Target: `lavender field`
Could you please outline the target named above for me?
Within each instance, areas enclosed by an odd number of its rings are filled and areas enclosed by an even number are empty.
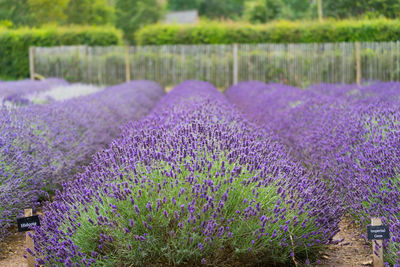
[[[25,91],[42,93],[67,83],[61,80],[52,80],[39,84],[23,81],[18,92],[2,90],[5,82],[0,82],[0,96],[16,105],[0,107],[0,241],[7,236],[25,207],[42,206],[41,226],[31,233],[36,245],[26,251],[36,258],[38,264],[48,266],[286,266],[319,265],[323,253],[329,245],[340,242],[333,237],[340,231],[339,224],[347,215],[360,225],[360,234],[365,236],[371,217],[379,217],[390,227],[391,239],[384,242],[384,260],[388,266],[400,266],[400,83],[374,83],[362,85],[319,84],[303,89],[281,84],[267,84],[256,81],[242,82],[221,93],[210,83],[192,80],[183,82],[166,95],[160,85],[149,81],[135,81],[107,88],[65,100],[55,98],[44,102],[32,101]],[[51,81],[57,85],[45,85]]]
[[[18,105],[16,108],[0,107],[0,241],[9,233],[9,227],[15,223],[15,218],[22,215],[24,208],[37,206],[37,200],[46,199],[48,194],[52,194],[88,164],[95,153],[105,148],[113,139],[119,135],[119,128],[126,122],[139,119],[147,114],[164,93],[163,89],[157,84],[147,81],[138,81],[107,88],[97,93],[64,101],[57,101],[44,105],[38,105],[26,103],[22,106]],[[16,90],[20,99],[24,99],[24,92],[30,88],[34,91],[48,90],[47,82],[36,82],[25,81],[9,83],[3,87],[9,88],[14,86],[22,90]],[[3,93],[8,91],[0,89]]]

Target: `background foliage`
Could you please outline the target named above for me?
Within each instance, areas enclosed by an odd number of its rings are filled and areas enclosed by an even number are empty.
[[[132,43],[135,43],[132,33],[137,31],[138,29],[147,24],[155,23],[161,18],[162,14],[162,9],[158,1],[159,0],[116,0],[117,19],[116,22],[117,27],[123,30],[125,39]]]
[[[133,35],[137,30],[146,25],[163,20],[163,15],[170,11],[197,9],[202,19],[245,21],[252,23],[266,23],[275,20],[308,20],[317,18],[316,1],[304,0],[0,0],[0,21],[9,20],[15,27],[24,26],[39,26],[46,24],[68,25],[72,24],[87,25],[113,25],[123,30],[125,39],[131,43],[135,43]],[[400,0],[322,0],[324,17],[340,19],[347,18],[398,18],[400,14]]]
[[[260,25],[256,25],[232,23],[207,23],[195,25],[163,25],[159,24],[145,27],[138,31],[136,37],[139,44],[144,45],[183,44],[221,44],[244,43],[304,43],[370,41],[396,41],[400,35],[400,20],[376,19],[378,20],[348,20],[338,21],[330,20],[322,23],[281,21]]]
[[[31,29],[25,28],[17,30],[0,29],[0,66],[8,66],[0,69],[0,77],[5,78],[23,78],[29,76],[29,46],[49,46],[76,45],[78,44],[96,46],[107,46],[121,44],[121,33],[114,28],[108,27],[101,28],[91,27],[74,27],[62,28],[48,27],[40,29]]]
[[[66,9],[67,22],[71,24],[81,24],[102,25],[114,22],[115,18],[115,10],[113,6],[107,5],[107,0],[70,0],[68,5]]]
[[[43,28],[45,32],[50,23],[52,28],[56,27],[97,26],[113,27],[121,29],[123,33],[124,44],[198,44],[244,43],[269,42],[276,43],[297,42],[375,41],[393,41],[398,39],[399,29],[397,18],[400,14],[400,0],[322,0],[325,23],[316,23],[317,11],[316,1],[304,0],[0,0],[0,29],[17,30],[22,27]],[[170,11],[197,9],[202,23],[195,25],[164,25],[146,26],[163,21],[165,14]],[[27,58],[23,60],[18,57],[8,65],[3,65],[0,75],[4,80],[4,74],[11,78],[26,77],[28,66],[20,67],[24,71],[17,70],[13,65],[26,64]],[[10,44],[0,47],[0,55],[12,56],[9,50]],[[14,50],[19,50],[19,47],[29,47],[23,37]],[[44,40],[36,43],[42,45],[48,42]],[[76,41],[72,44],[88,44]],[[342,22],[338,19],[351,19]],[[27,56],[27,49],[22,53]],[[1,59],[0,63],[9,60]],[[52,43],[64,44],[56,41]]]

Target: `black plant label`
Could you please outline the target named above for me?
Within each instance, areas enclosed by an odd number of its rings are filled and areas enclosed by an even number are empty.
[[[371,240],[379,240],[390,239],[390,235],[389,228],[388,226],[367,226],[368,239]]]
[[[40,226],[40,222],[39,217],[40,216],[36,215],[35,216],[20,218],[17,219],[18,230],[19,232],[23,232],[32,230],[32,227],[39,226]]]

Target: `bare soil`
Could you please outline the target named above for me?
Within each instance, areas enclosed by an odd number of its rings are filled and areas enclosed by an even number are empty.
[[[344,239],[343,242],[336,245],[330,245],[323,255],[319,266],[328,267],[335,267],[342,266],[351,267],[368,266],[372,266],[372,249],[370,244],[365,239],[361,237],[362,230],[359,225],[353,222],[351,218],[346,217],[339,223],[340,231],[334,238],[334,240],[339,240]]]
[[[12,234],[6,239],[4,243],[0,244],[2,251],[0,251],[0,267],[26,267],[27,265],[26,259],[22,256],[25,254],[25,233],[19,233],[16,228],[12,230]]]

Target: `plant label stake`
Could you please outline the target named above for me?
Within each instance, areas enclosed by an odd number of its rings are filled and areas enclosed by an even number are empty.
[[[17,219],[18,229],[19,232],[25,232],[30,231],[33,226],[40,226],[40,222],[39,217],[38,215],[32,216],[33,214],[32,209],[25,209],[24,212],[24,218],[19,218]],[[28,248],[34,251],[34,243],[31,237],[26,232],[25,236],[26,240],[26,248]],[[33,256],[29,253],[27,253],[27,263],[28,267],[34,267],[35,265],[35,260]]]
[[[380,218],[372,218],[371,221],[371,226],[367,226],[368,239],[373,241],[372,242],[373,247],[372,251],[373,255],[373,266],[376,267],[382,267],[384,266],[383,257],[383,242],[382,240],[391,238],[390,237],[389,228],[388,226],[383,226]]]

